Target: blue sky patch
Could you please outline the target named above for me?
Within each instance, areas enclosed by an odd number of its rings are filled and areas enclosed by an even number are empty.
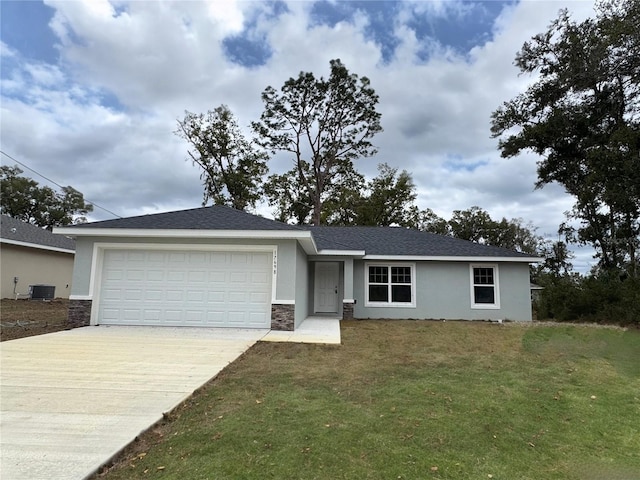
[[[266,64],[271,55],[272,51],[264,35],[257,39],[245,32],[241,33],[243,34],[225,38],[223,42],[223,46],[226,57],[231,61],[237,64],[247,67],[255,67]]]
[[[447,155],[447,159],[444,163],[444,167],[448,169],[457,171],[464,170],[469,172],[473,172],[478,168],[488,165],[489,161],[487,160],[467,161],[462,157],[458,155]]]
[[[364,1],[334,2],[323,0],[314,3],[310,13],[311,19],[311,25],[324,25],[332,27],[341,22],[353,23],[356,12],[367,14],[369,23],[364,32],[366,38],[375,42],[380,47],[384,63],[392,59],[399,42],[393,31],[394,27],[394,21],[402,4],[395,1]]]
[[[425,44],[425,48],[419,53],[419,57],[426,62],[431,51],[430,46],[435,42],[451,49],[465,56],[474,46],[483,44],[492,39],[492,31],[495,20],[506,5],[513,4],[515,0],[501,1],[444,2],[443,11],[438,13],[424,8],[424,4],[418,4],[410,7],[413,13],[406,25],[414,31],[417,39]],[[390,62],[400,41],[394,34],[394,25],[399,13],[407,5],[394,1],[364,1],[334,2],[323,0],[313,4],[311,11],[312,25],[325,25],[333,27],[340,22],[353,22],[356,13],[361,12],[367,15],[370,23],[365,30],[366,38],[373,40],[381,49],[384,62]]]
[[[465,2],[449,4],[445,3],[446,15],[425,14],[415,11],[407,25],[414,30],[418,40],[425,42],[437,40],[440,45],[451,48],[456,52],[465,56],[471,49],[478,45],[482,45],[493,39],[493,26],[496,19],[505,7],[515,2],[511,1],[485,1],[483,2]],[[426,48],[418,55],[423,60],[428,61],[430,50]]]
[[[46,6],[42,1],[28,1],[0,0],[0,30],[2,34],[2,41],[19,52],[24,58],[55,64],[59,58],[59,53],[56,49],[57,38],[49,26],[55,12],[53,8]]]
[[[261,9],[256,10],[254,16],[247,19],[243,31],[239,34],[227,37],[222,42],[225,55],[230,61],[248,68],[260,66],[266,64],[271,56],[272,51],[265,34],[257,32],[258,22],[261,17],[268,19],[276,18],[289,11],[286,4],[279,1],[265,3]]]

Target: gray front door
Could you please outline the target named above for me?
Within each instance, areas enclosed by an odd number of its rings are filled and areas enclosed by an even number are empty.
[[[336,262],[317,262],[315,266],[314,310],[315,313],[338,313],[338,296],[339,274],[339,264]]]

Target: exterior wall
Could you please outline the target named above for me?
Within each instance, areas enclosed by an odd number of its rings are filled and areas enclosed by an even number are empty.
[[[74,254],[63,253],[2,243],[0,247],[1,279],[0,277],[1,298],[15,298],[14,291],[14,276],[19,279],[15,289],[16,293],[25,294],[20,298],[25,298],[29,291],[29,285],[42,284],[55,285],[55,296],[61,298],[68,298],[72,290],[72,276],[74,260]]]
[[[500,298],[500,309],[477,309],[471,308],[470,262],[416,262],[416,308],[394,307],[365,307],[365,283],[364,260],[354,261],[354,297],[357,303],[354,307],[354,318],[431,319],[500,320],[531,321],[531,304],[529,288],[529,269],[526,263],[498,263]],[[474,265],[481,263],[473,261]]]
[[[304,320],[308,316],[309,308],[308,297],[309,299],[309,284],[307,280],[309,273],[309,263],[307,259],[307,255],[298,244],[296,252],[295,292],[295,327],[297,328]]]
[[[296,295],[296,280],[295,276],[297,257],[297,242],[293,240],[255,240],[243,239],[235,241],[231,239],[202,239],[166,238],[162,239],[152,238],[87,237],[79,237],[76,242],[76,259],[73,269],[73,280],[71,294],[80,297],[91,297],[95,292],[90,291],[91,270],[93,261],[94,243],[117,243],[167,245],[182,244],[192,246],[203,245],[228,245],[230,249],[239,245],[277,245],[277,254],[276,299],[282,301],[295,301]]]

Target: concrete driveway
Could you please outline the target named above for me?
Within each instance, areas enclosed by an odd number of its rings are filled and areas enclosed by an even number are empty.
[[[90,475],[137,436],[215,375],[266,334],[267,330],[130,327],[87,327],[0,343],[1,360],[0,397],[0,478],[13,480],[64,479],[80,480]]]

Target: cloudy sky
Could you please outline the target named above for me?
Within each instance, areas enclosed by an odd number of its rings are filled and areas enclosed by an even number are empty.
[[[567,7],[576,21],[593,15],[594,1],[371,1],[134,1],[80,0],[1,1],[1,150],[58,183],[75,187],[93,202],[124,217],[201,206],[202,190],[198,169],[186,160],[186,143],[172,133],[184,111],[203,112],[226,103],[250,136],[248,125],[262,113],[261,92],[269,85],[277,88],[303,70],[328,77],[330,60],[339,57],[351,72],[368,77],[379,96],[384,132],[375,137],[378,156],[356,162],[356,168],[369,177],[375,176],[377,164],[384,162],[411,172],[418,189],[418,205],[449,219],[452,211],[478,205],[495,218],[521,218],[538,226],[538,233],[553,239],[572,201],[558,185],[535,190],[536,156],[524,154],[514,159],[502,159],[490,134],[490,114],[502,103],[524,90],[533,78],[519,75],[512,61],[525,40],[545,30],[561,9]],[[587,271],[591,253],[582,249],[573,263],[577,270]],[[271,171],[280,173],[291,167],[287,159],[270,162]],[[110,214],[96,207],[91,220],[113,218]],[[272,210],[263,204],[257,211],[268,217]],[[25,169],[25,173],[44,184],[48,182]],[[2,165],[13,165],[14,161],[2,155]]]

